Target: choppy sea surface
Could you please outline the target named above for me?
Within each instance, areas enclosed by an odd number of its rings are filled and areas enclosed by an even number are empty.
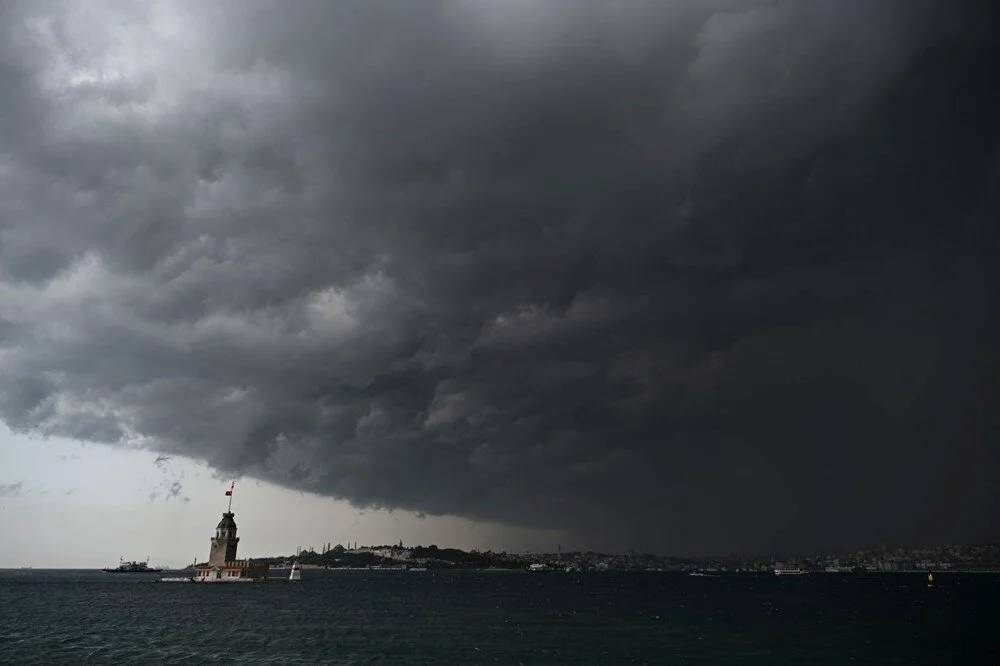
[[[150,574],[109,574],[91,571],[0,570],[0,663],[153,663],[518,664],[1000,664],[1000,575],[942,574],[932,590],[920,574],[868,576],[821,574],[793,577],[759,575],[703,578],[667,573],[594,573],[588,574],[493,572],[307,571],[302,583],[232,584],[163,584]]]

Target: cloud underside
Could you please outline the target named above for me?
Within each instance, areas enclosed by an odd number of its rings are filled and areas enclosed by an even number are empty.
[[[541,5],[468,2],[416,3],[6,4],[0,15],[0,203],[0,418],[13,429],[196,457],[222,470],[371,505],[563,529],[583,543],[683,552],[754,551],[995,536],[998,525],[997,324],[998,103],[995,16],[990,4],[705,2]]]

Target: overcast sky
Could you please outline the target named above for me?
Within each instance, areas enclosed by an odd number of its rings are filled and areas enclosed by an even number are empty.
[[[7,428],[0,437],[0,562],[16,564],[40,522],[11,516],[68,512],[77,530],[101,530],[105,559],[136,554],[136,520],[147,534],[177,523],[195,535],[174,550],[150,535],[148,550],[185,561],[203,553],[227,478],[244,479],[241,531],[254,553],[303,545],[312,520],[329,521],[328,540],[353,534],[475,545],[520,549],[559,539],[570,545],[676,553],[766,553],[1000,537],[1000,439],[997,423],[1000,148],[996,11],[992,2],[845,1],[423,2],[0,3],[0,418]],[[48,477],[59,470],[97,494],[71,493]]]
[[[96,568],[117,564],[118,559],[149,559],[151,564],[178,567],[207,559],[210,538],[229,499],[224,494],[230,482],[200,462],[188,458],[80,443],[59,438],[50,439],[44,445],[0,428],[0,470],[15,470],[16,482],[0,483],[0,567]],[[290,554],[298,547],[322,549],[324,543],[386,544],[391,543],[452,545],[464,548],[504,550],[510,542],[525,550],[550,551],[560,546],[586,548],[589,543],[568,541],[574,537],[557,530],[530,529],[453,517],[430,516],[407,510],[356,509],[346,501],[284,488],[259,480],[244,479],[237,482],[233,506],[241,539],[240,554],[251,557]]]

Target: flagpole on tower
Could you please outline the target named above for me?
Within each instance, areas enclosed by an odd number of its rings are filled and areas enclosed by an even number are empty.
[[[235,484],[234,480],[231,484],[231,488],[227,490],[225,494],[229,497],[229,501],[227,513],[231,513],[232,497],[233,495],[234,485]]]

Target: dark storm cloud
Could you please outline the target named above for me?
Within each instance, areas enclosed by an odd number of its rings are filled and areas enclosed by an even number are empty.
[[[146,6],[6,4],[0,31],[0,188],[0,417],[12,428],[194,456],[220,468],[355,502],[566,529],[584,542],[681,552],[788,549],[993,536],[997,527],[996,352],[997,75],[995,17],[989,5],[914,2],[469,3],[276,3]]]

